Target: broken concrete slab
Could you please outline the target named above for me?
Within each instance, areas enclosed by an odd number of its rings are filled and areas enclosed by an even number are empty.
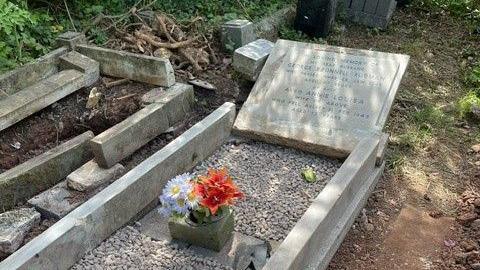
[[[49,77],[58,72],[59,57],[69,51],[66,47],[61,47],[37,59],[18,68],[0,75],[0,99],[5,98],[29,86]]]
[[[258,22],[255,23],[254,26],[257,37],[266,39],[272,41],[278,40],[280,29],[284,26],[293,25],[296,13],[296,9],[295,5],[291,5],[276,12]]]
[[[61,56],[59,65],[61,69],[75,69],[80,71],[84,73],[85,79],[85,86],[90,86],[98,80],[100,76],[99,64],[98,62],[83,55],[74,51],[73,51]]]
[[[173,125],[182,119],[191,111],[194,100],[193,87],[188,85],[178,83],[167,89],[163,95],[153,99],[155,102],[149,105],[120,123],[98,135],[91,142],[91,148],[95,155],[96,162],[103,168],[109,168],[134,152],[146,143],[167,130],[172,125]]]
[[[76,70],[64,70],[49,77],[6,98],[0,100],[0,131],[18,122],[30,115],[46,107],[79,89],[84,86],[84,74]]]
[[[69,189],[65,180],[55,186],[28,200],[28,204],[36,209],[45,218],[61,219],[88,199],[88,197],[85,193]]]
[[[157,200],[165,184],[174,176],[189,170],[214,152],[230,135],[231,130],[235,116],[235,105],[230,102],[225,104],[163,148],[113,183],[34,239],[0,263],[0,269],[67,269],[114,232],[128,222],[150,203]]]
[[[66,176],[92,158],[93,156],[89,149],[89,142],[94,136],[93,132],[88,131],[48,151],[17,166],[1,174],[0,175],[0,210],[5,210],[10,209],[18,203],[30,198],[35,195],[53,186],[65,178]]]
[[[82,192],[94,190],[98,187],[103,185],[117,178],[122,175],[125,171],[124,166],[120,164],[116,164],[110,168],[106,169],[99,167],[97,163],[93,160],[91,160],[67,176],[66,180],[69,188]]]
[[[175,83],[175,78],[174,71],[168,59],[159,58],[155,57],[137,54],[121,51],[86,45],[76,45],[75,50],[84,55],[99,62],[100,64],[100,72],[105,75],[124,78],[156,85],[169,87]]]
[[[7,212],[5,212],[0,214],[0,253],[9,254],[13,253],[20,247],[23,242],[24,238],[31,228],[39,224],[40,220],[40,214],[32,208],[22,208]]]
[[[63,33],[58,36],[56,40],[57,46],[65,46],[72,50],[73,49],[74,49],[76,45],[81,44],[86,44],[87,40],[85,34],[78,32],[68,31],[64,33]]]
[[[166,111],[168,111],[169,123],[170,127],[181,120],[192,110],[195,100],[193,86],[186,84],[180,83],[176,83],[170,87],[166,88],[155,88],[151,90],[142,96],[142,101],[146,104],[157,103],[161,103],[167,105]]]
[[[118,124],[100,134],[91,140],[91,148],[95,156],[95,160],[102,168],[109,168],[133,153],[145,144],[169,128],[169,124],[167,112],[164,104],[158,103],[154,103],[147,106]]]
[[[233,58],[233,66],[235,70],[243,75],[247,79],[251,81],[256,81],[268,57],[274,46],[274,43],[264,39],[258,39],[258,40],[251,42],[246,45],[235,50]]]
[[[253,23],[247,20],[242,20],[232,20],[227,22],[221,26],[221,41],[225,48],[233,51],[238,48],[243,46],[255,40],[256,36]]]

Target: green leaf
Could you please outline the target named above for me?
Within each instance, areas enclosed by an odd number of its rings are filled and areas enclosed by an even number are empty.
[[[308,183],[313,183],[317,181],[317,176],[315,172],[312,168],[306,168],[301,174],[305,181],[310,182]]]

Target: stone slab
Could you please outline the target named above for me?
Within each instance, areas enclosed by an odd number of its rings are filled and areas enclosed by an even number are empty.
[[[106,188],[34,239],[0,263],[0,270],[25,269],[68,269],[86,253],[94,248],[153,201],[158,200],[158,197],[167,181],[173,177],[191,169],[201,161],[210,155],[229,138],[235,115],[235,105],[231,103],[226,103],[190,129]]]
[[[70,49],[74,49],[76,45],[81,44],[86,44],[87,40],[85,34],[79,32],[68,31],[64,33],[63,33],[58,36],[56,40],[57,44],[57,46],[65,46],[69,48]]]
[[[66,176],[92,158],[93,156],[89,149],[89,142],[94,136],[92,132],[88,131],[48,151],[17,166],[1,174],[0,175],[0,210],[4,211],[11,208],[18,203],[26,200],[39,193],[53,186],[65,178]]]
[[[69,50],[65,47],[61,47],[37,59],[18,68],[0,75],[0,100],[19,91],[29,86],[49,77],[58,72],[58,67],[59,57]]]
[[[275,252],[263,269],[267,270],[300,269],[326,269],[329,263],[361,209],[362,209],[384,170],[384,164],[380,167],[375,167],[375,160],[379,138],[375,136],[363,139],[357,146],[327,185],[315,199],[305,213]]]
[[[28,200],[28,204],[33,207],[42,214],[43,217],[46,218],[61,219],[73,210],[86,201],[88,197],[84,193],[69,189],[65,180],[60,183]]]
[[[192,111],[195,101],[194,93],[194,89],[192,85],[180,83],[176,83],[170,87],[163,89],[163,92],[156,88],[148,92],[142,97],[142,101],[147,104],[152,103],[160,103],[165,105],[165,109],[168,115],[169,125],[172,126],[186,117],[186,115]]]
[[[32,208],[22,208],[0,214],[0,253],[9,254],[13,253],[20,247],[23,242],[24,238],[33,226],[38,225],[40,221],[40,214]]]
[[[352,49],[315,44],[310,44],[284,40],[278,40],[247,100],[239,112],[234,128],[236,133],[251,138],[298,148],[305,151],[336,157],[345,157],[352,152],[359,140],[373,134],[379,135],[383,130],[402,78],[408,64],[409,56],[403,55]]]
[[[85,45],[76,45],[75,50],[82,54],[99,62],[100,64],[100,72],[105,75],[124,78],[156,85],[169,87],[175,83],[175,78],[174,71],[168,59],[166,59],[120,51],[93,46]]]
[[[49,77],[6,98],[0,100],[0,130],[5,129],[38,111],[46,107],[72,93],[83,87],[85,79],[83,73],[75,70],[64,70]]]
[[[110,182],[115,179],[122,175],[125,171],[124,166],[120,164],[116,164],[110,168],[106,169],[99,167],[97,163],[93,160],[91,160],[67,176],[66,179],[68,187],[75,190],[83,192],[88,191],[92,191],[98,187]]]
[[[272,49],[273,49],[274,43],[264,39],[258,39],[258,40],[251,42],[246,45],[235,50],[233,58],[233,66],[235,70],[243,75],[248,79],[252,81],[256,81]]]
[[[389,138],[390,134],[389,133],[385,133],[381,135],[379,144],[377,152],[376,161],[376,166],[381,166],[384,162],[386,154],[386,151],[388,147]]]
[[[165,105],[160,103],[155,103],[149,105],[123,121],[92,139],[90,145],[95,156],[95,160],[102,168],[109,168],[133,153],[155,137],[164,132],[169,128],[169,123],[167,113],[165,109]]]
[[[226,48],[230,50],[234,50],[247,44],[255,40],[256,36],[253,23],[247,20],[232,20],[227,22],[221,26],[221,39],[222,43]]]
[[[99,64],[98,62],[83,55],[74,51],[73,51],[61,56],[59,65],[61,69],[75,69],[80,71],[84,73],[85,79],[85,86],[90,86],[98,80],[100,76]]]

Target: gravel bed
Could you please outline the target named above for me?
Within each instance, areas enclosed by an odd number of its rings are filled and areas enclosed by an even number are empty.
[[[155,241],[143,235],[133,227],[127,226],[118,231],[110,237],[94,250],[90,252],[75,265],[70,270],[106,270],[111,269],[140,270],[199,270],[203,269],[228,270],[233,269],[222,265],[211,259],[198,256],[191,251],[165,241]]]
[[[310,154],[294,149],[257,142],[232,142],[224,145],[209,158],[200,165],[195,168],[194,173],[204,173],[208,167],[219,168],[226,167],[234,180],[245,195],[245,199],[241,200],[234,208],[236,221],[235,226],[236,231],[264,240],[282,241],[307,209],[313,200],[319,193],[341,165],[340,161],[322,156]],[[308,183],[300,176],[305,167],[310,167],[316,172],[318,180],[314,183]]]

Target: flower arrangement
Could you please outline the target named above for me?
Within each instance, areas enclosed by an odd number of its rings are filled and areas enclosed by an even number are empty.
[[[209,169],[206,175],[195,177],[188,173],[177,176],[168,182],[160,197],[160,201],[162,205],[160,212],[165,216],[177,218],[188,218],[195,223],[200,224],[213,222],[217,219],[238,199],[244,196],[233,182],[226,169],[214,170],[216,169]]]

